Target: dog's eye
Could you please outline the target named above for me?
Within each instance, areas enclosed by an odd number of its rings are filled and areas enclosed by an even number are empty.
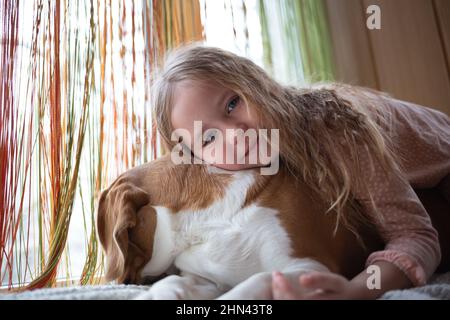
[[[212,133],[208,134],[205,138],[203,142],[203,145],[202,146],[204,147],[211,143],[215,141],[215,133]]]

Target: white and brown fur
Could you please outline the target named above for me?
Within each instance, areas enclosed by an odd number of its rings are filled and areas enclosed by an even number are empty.
[[[123,174],[101,195],[98,213],[98,234],[106,255],[107,265],[107,279],[125,283],[142,283],[149,279],[155,279],[174,270],[177,274],[170,275],[155,283],[142,298],[159,299],[271,299],[271,271],[278,270],[294,280],[302,273],[313,270],[336,272],[350,277],[362,270],[368,253],[380,245],[369,229],[363,231],[365,247],[346,228],[340,228],[334,235],[335,217],[332,213],[325,214],[326,208],[307,188],[282,169],[275,176],[262,176],[257,169],[231,172],[204,165],[173,165],[168,156],[129,170]]]

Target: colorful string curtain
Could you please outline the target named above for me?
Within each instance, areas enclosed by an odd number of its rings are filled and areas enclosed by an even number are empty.
[[[103,259],[95,231],[95,212],[99,194],[123,171],[158,157],[162,153],[152,117],[150,89],[156,67],[166,51],[186,42],[204,40],[206,44],[219,46],[251,58],[283,83],[304,84],[312,80],[328,80],[333,78],[330,43],[327,28],[325,11],[321,0],[152,0],[132,1],[110,0],[29,0],[17,1],[0,0],[0,287],[27,289],[73,284],[95,284],[101,281]]]
[[[262,41],[264,49],[264,66],[278,79],[286,84],[303,85],[313,82],[333,80],[335,73],[332,60],[331,40],[327,21],[325,3],[321,0],[282,0],[278,1],[264,0],[259,0],[259,5],[261,24]]]
[[[305,85],[312,82],[333,80],[335,71],[332,62],[332,52],[326,8],[323,0],[200,0],[202,9],[202,19],[205,31],[206,44],[218,46],[250,58],[265,69],[275,78],[282,83],[293,85]]]
[[[98,283],[102,270],[101,255],[95,231],[95,214],[98,195],[118,174],[131,167],[155,158],[158,154],[151,113],[149,89],[154,66],[167,49],[188,41],[202,39],[199,2],[192,0],[156,1],[70,0],[4,1],[0,2],[1,25],[0,70],[1,83],[0,90],[0,283],[8,287],[25,287],[29,289],[56,285],[61,278],[68,283]],[[82,270],[74,276],[72,269]]]

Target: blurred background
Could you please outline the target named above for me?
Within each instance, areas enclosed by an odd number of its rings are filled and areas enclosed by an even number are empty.
[[[98,196],[121,172],[159,156],[161,152],[153,119],[150,89],[154,74],[166,51],[186,42],[197,41],[223,48],[250,58],[282,83],[303,86],[318,81],[338,81],[370,87],[390,93],[395,97],[437,109],[450,115],[450,1],[444,0],[127,0],[22,0],[0,2],[0,285],[4,288],[32,288],[78,284],[93,284],[102,282],[103,259],[95,231],[95,218]],[[374,19],[373,12],[367,9],[372,5],[379,7],[379,28],[368,28],[368,19]]]

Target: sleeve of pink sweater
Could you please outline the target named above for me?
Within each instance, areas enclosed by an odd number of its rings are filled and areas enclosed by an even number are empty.
[[[379,234],[386,245],[383,251],[373,252],[366,261],[366,267],[380,260],[391,262],[406,274],[413,284],[417,286],[425,284],[427,279],[431,276],[438,265],[440,260],[440,249],[436,230],[432,227],[430,219],[424,207],[410,185],[401,179],[389,178],[375,173],[368,178],[369,194],[365,197],[361,195],[358,199],[366,213],[377,221],[377,227]],[[372,196],[375,206],[371,205],[370,196]]]
[[[420,106],[389,98],[386,108],[383,112],[389,112],[393,128],[391,132],[394,144],[401,155],[402,178],[397,178],[393,175],[389,176],[383,173],[380,166],[373,162],[369,155],[363,152],[359,153],[359,161],[368,186],[368,190],[354,193],[364,210],[369,216],[378,217],[377,228],[386,245],[384,250],[372,253],[367,259],[366,266],[381,260],[391,262],[406,274],[415,286],[423,285],[434,272],[439,264],[441,257],[438,236],[424,207],[412,188],[423,188],[434,187],[441,179],[450,174],[450,120],[445,114]]]

